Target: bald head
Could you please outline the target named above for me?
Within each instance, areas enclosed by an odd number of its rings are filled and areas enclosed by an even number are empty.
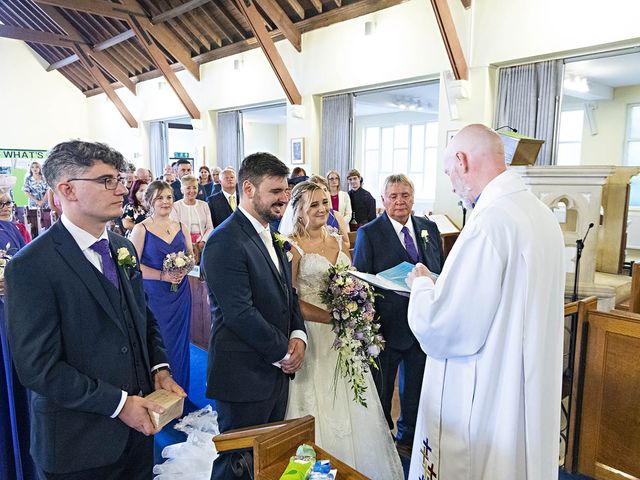
[[[462,129],[452,140],[447,148],[445,155],[445,172],[451,179],[453,191],[460,196],[463,202],[468,205],[472,204],[489,182],[506,170],[503,142],[495,131],[481,124],[472,124]]]

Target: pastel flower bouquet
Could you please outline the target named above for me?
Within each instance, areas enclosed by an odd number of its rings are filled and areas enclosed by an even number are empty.
[[[329,268],[326,287],[322,294],[322,298],[329,310],[333,319],[333,330],[337,336],[332,347],[338,352],[338,358],[334,380],[335,385],[339,376],[348,379],[352,389],[354,401],[367,408],[366,400],[364,394],[367,388],[365,380],[365,375],[372,367],[378,369],[376,359],[384,348],[385,341],[379,332],[380,326],[375,320],[374,295],[373,289],[366,283],[350,275],[348,265],[340,263]]]
[[[5,248],[0,250],[0,281],[4,281],[5,273],[5,269],[9,261],[12,257],[12,256],[8,254],[9,251],[11,247],[10,248],[10,243],[7,243],[5,247]]]
[[[163,262],[163,272],[171,274],[178,274],[183,275],[191,271],[196,263],[193,255],[187,254],[183,251],[176,252],[167,254]],[[178,284],[172,283],[171,288],[172,293],[178,291]]]

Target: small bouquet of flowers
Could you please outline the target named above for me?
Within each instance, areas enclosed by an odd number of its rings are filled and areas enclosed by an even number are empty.
[[[322,294],[322,298],[329,310],[333,319],[333,331],[337,334],[333,347],[338,353],[338,358],[334,380],[334,385],[339,375],[348,379],[353,393],[355,402],[367,407],[364,394],[366,390],[365,375],[372,366],[377,369],[376,359],[384,347],[384,339],[379,332],[380,326],[375,320],[374,293],[371,287],[366,283],[350,275],[348,265],[339,263],[329,268],[326,287]]]
[[[10,243],[7,243],[5,247],[5,248],[0,250],[0,281],[4,281],[5,275],[5,269],[9,261],[12,257],[8,253],[11,247],[10,248]]]
[[[183,251],[176,252],[167,254],[163,262],[163,270],[161,271],[171,274],[179,274],[183,275],[191,271],[195,265],[195,261],[193,255],[187,254]],[[171,284],[171,291],[176,292],[178,288],[178,284]]]

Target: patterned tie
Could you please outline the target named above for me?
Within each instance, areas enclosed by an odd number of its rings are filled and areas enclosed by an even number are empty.
[[[108,239],[101,239],[89,247],[101,256],[103,273],[108,280],[119,290],[119,284],[115,264],[110,254]]]
[[[235,198],[235,194],[231,194],[229,197],[229,204],[233,212],[234,211],[235,211],[237,207],[236,201]]]
[[[411,236],[408,228],[405,225],[401,230],[404,236],[404,242],[406,250],[410,258],[413,263],[417,263],[419,260],[419,255],[412,237]]]

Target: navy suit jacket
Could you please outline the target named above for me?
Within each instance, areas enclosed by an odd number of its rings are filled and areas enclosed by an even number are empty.
[[[211,214],[213,226],[215,228],[217,227],[233,213],[228,201],[223,192],[221,190],[220,192],[212,195],[207,200]],[[236,195],[236,202],[238,202],[238,198]]]
[[[366,225],[358,229],[353,257],[353,264],[359,271],[375,274],[395,266],[404,261],[412,263],[387,214],[385,213]],[[415,339],[409,327],[407,319],[408,298],[389,291],[381,291],[383,297],[376,297],[376,312],[380,317],[382,333],[388,345],[395,348],[402,349],[408,348]],[[423,217],[411,216],[416,238],[416,246],[420,254],[421,262],[427,266],[431,272],[440,274],[444,263],[444,258],[439,231],[435,223]],[[427,230],[429,240],[425,243],[421,237],[421,230]]]
[[[31,453],[39,467],[50,473],[63,473],[114,464],[124,452],[130,428],[118,419],[110,418],[121,401],[121,394],[132,377],[133,363],[129,349],[129,337],[116,310],[122,307],[111,302],[95,270],[61,222],[57,222],[51,228],[20,251],[6,267],[6,303],[5,308],[10,343],[17,373],[22,384],[33,392],[31,399]],[[117,266],[122,294],[126,296],[142,349],[142,355],[151,386],[150,369],[155,365],[169,362],[154,316],[147,307],[141,272],[137,266],[129,270]],[[135,249],[132,243],[123,237],[109,232],[111,252],[115,260],[118,248],[125,247],[134,255]]]
[[[280,274],[272,261],[267,249],[251,223],[239,209],[210,235],[204,250],[201,263],[209,289],[212,318],[207,379],[207,397],[228,402],[252,402],[265,400],[272,395],[279,375],[284,375],[283,371],[271,364],[282,359],[287,354],[290,331],[305,330],[297,296],[291,285],[291,265],[282,249],[276,243],[275,247],[281,266]]]

